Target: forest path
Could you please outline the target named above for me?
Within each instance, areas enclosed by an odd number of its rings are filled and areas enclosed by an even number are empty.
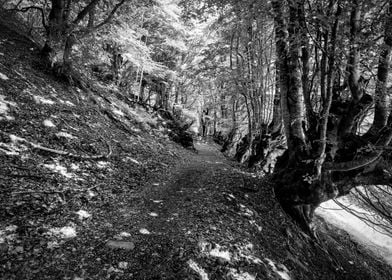
[[[175,221],[174,217],[179,216],[183,217],[181,220],[187,221],[187,217],[192,215],[196,212],[200,212],[200,206],[208,206],[203,204],[207,202],[206,197],[209,197],[213,189],[213,193],[220,188],[225,188],[217,182],[223,177],[230,177],[232,184],[238,185],[243,183],[242,178],[237,176],[232,176],[231,167],[229,163],[219,151],[208,143],[198,142],[195,146],[198,152],[193,158],[188,160],[176,168],[172,175],[171,181],[165,184],[154,185],[144,191],[145,198],[149,205],[151,212],[158,214],[161,219]],[[155,227],[157,221],[152,221],[151,226]],[[174,227],[178,228],[178,224]]]
[[[105,246],[95,249],[95,255],[102,255],[102,263],[112,263],[112,267],[105,270],[115,279],[199,279],[203,280],[216,279],[241,280],[270,279],[274,280],[309,279],[352,279],[344,276],[354,274],[357,269],[353,264],[368,261],[367,257],[358,251],[353,254],[341,255],[339,249],[334,238],[324,237],[331,255],[339,257],[333,262],[328,258],[322,257],[326,252],[318,247],[308,246],[306,240],[290,225],[273,196],[272,187],[252,174],[243,170],[238,163],[226,159],[219,151],[219,147],[212,143],[198,142],[195,146],[198,152],[179,159],[171,171],[163,177],[158,177],[136,192],[134,196],[124,196],[123,203],[118,203],[107,216],[111,217],[112,232],[117,232],[117,236],[123,232],[131,233],[123,241],[132,243],[132,250],[110,250]],[[375,272],[361,271],[359,279],[391,279],[388,277],[370,277]],[[330,278],[337,269],[345,274],[336,278]],[[311,262],[305,261],[305,256],[313,255]]]
[[[188,158],[184,163],[177,166],[168,182],[150,185],[143,193],[146,208],[151,218],[145,222],[145,227],[152,235],[144,235],[147,244],[151,239],[150,249],[155,250],[151,255],[156,257],[155,261],[151,258],[151,264],[148,269],[144,269],[145,277],[159,276],[165,278],[177,270],[173,267],[178,266],[179,270],[175,277],[190,277],[190,271],[202,279],[206,279],[202,267],[197,264],[201,258],[212,264],[216,262],[226,265],[231,264],[234,268],[229,268],[225,274],[232,274],[234,279],[253,279],[250,274],[236,272],[239,266],[234,262],[246,261],[242,265],[252,266],[260,272],[260,268],[265,273],[264,263],[254,255],[254,245],[249,240],[255,237],[261,228],[254,219],[255,212],[243,204],[238,202],[236,195],[230,192],[230,188],[243,189],[248,181],[247,187],[256,189],[256,180],[251,187],[248,178],[256,179],[249,173],[247,174],[236,168],[236,163],[228,161],[219,151],[215,143],[197,142],[195,146],[197,153],[192,158]],[[158,260],[161,256],[158,251],[166,254],[164,263]],[[233,214],[244,216],[244,220],[234,220]],[[229,249],[232,245],[237,246],[237,253]],[[211,273],[222,276],[222,270]],[[166,275],[164,269],[171,268]],[[167,265],[167,261],[171,262],[171,265]],[[253,228],[251,231],[245,228]]]

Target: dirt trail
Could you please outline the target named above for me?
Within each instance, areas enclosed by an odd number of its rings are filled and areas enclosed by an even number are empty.
[[[224,273],[233,275],[233,279],[240,277],[253,277],[249,274],[237,271],[238,266],[237,262],[245,261],[246,266],[253,266],[253,270],[261,270],[256,267],[261,265],[264,274],[264,264],[259,258],[253,255],[254,245],[248,241],[252,236],[252,230],[246,233],[247,237],[243,236],[244,232],[243,227],[253,227],[253,233],[256,234],[260,228],[253,219],[255,212],[244,205],[236,201],[236,195],[229,191],[229,185],[239,189],[245,185],[244,174],[234,168],[235,163],[229,162],[218,150],[213,144],[199,142],[195,144],[198,153],[176,168],[168,182],[153,186],[144,191],[144,199],[146,208],[151,218],[144,226],[152,235],[144,236],[146,242],[152,241],[150,249],[156,250],[152,255],[158,257],[157,251],[164,252],[166,260],[164,264],[158,260],[151,263],[150,269],[144,270],[145,275],[148,279],[156,277],[165,278],[165,269],[169,268],[173,271],[166,271],[168,277],[187,277],[193,280],[192,273],[204,279],[202,270],[198,271],[202,266],[190,268],[192,263],[214,264],[216,270],[215,262],[229,266]],[[245,222],[242,226],[234,222],[233,214],[248,216],[254,224]],[[222,275],[223,271],[209,271],[208,274]],[[232,245],[238,246],[237,253],[228,248]],[[176,274],[176,265],[179,270]],[[213,268],[208,266],[207,270]]]
[[[229,163],[218,151],[215,147],[205,143],[197,143],[196,148],[198,152],[193,158],[182,164],[173,172],[171,182],[147,189],[144,194],[146,201],[149,201],[149,211],[159,214],[159,219],[155,219],[151,224],[151,227],[158,223],[165,222],[169,219],[175,221],[179,219],[172,219],[181,215],[183,222],[187,222],[187,217],[190,218],[195,212],[199,212],[206,202],[205,198],[210,196],[211,189],[219,189],[217,183],[222,176],[228,176],[232,178],[231,167]],[[237,178],[237,182],[232,182],[238,184],[242,184],[241,178]]]
[[[111,229],[112,236],[123,231],[130,233],[130,237],[124,239],[135,245],[131,252],[122,250],[107,250],[106,246],[96,249],[94,255],[101,255],[100,261],[104,264],[112,263],[111,267],[97,273],[89,272],[99,277],[106,276],[103,272],[109,273],[112,279],[199,279],[203,280],[216,279],[239,280],[268,279],[353,279],[349,277],[359,269],[352,264],[363,262],[367,257],[358,251],[354,254],[346,256],[340,252],[335,240],[326,240],[331,255],[339,255],[339,259],[333,260],[325,256],[325,250],[318,246],[310,245],[308,240],[302,238],[283,213],[273,196],[271,185],[261,183],[260,179],[240,169],[238,164],[227,160],[213,143],[196,143],[197,154],[189,154],[178,163],[169,174],[155,178],[132,196],[124,196],[124,201],[115,205],[111,213],[106,213],[112,218],[108,222],[113,225]],[[367,268],[356,279],[390,279],[384,275],[379,278],[374,276],[376,272]],[[126,262],[126,268],[121,263]]]

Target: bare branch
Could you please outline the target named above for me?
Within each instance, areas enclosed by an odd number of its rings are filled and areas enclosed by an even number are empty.
[[[93,29],[96,30],[103,26],[104,25],[110,22],[119,8],[124,4],[125,0],[121,0],[120,2],[116,4],[116,5],[106,19],[99,24],[94,27]]]
[[[38,6],[26,6],[28,7],[18,8],[9,9],[6,11],[11,11],[22,12],[24,13],[30,10],[34,9],[40,11],[42,20],[42,24],[45,29],[47,28],[45,16],[45,12],[43,8]]]
[[[106,24],[108,24],[112,19],[119,8],[124,4],[126,0],[121,0],[120,2],[116,4],[116,5],[107,17],[107,18],[95,26],[91,27],[92,26],[87,26],[87,28],[83,28],[79,33],[78,31],[79,38],[82,37],[84,37],[91,33],[96,31]]]
[[[382,149],[376,149],[368,155],[360,159],[354,160],[348,162],[334,163],[326,163],[324,166],[325,169],[331,171],[336,171],[343,172],[355,170],[368,166],[374,163],[379,160],[387,146],[388,146],[392,139],[392,128],[386,128],[381,133],[380,137],[377,143],[372,147],[382,147]]]
[[[93,0],[80,12],[79,13],[76,18],[73,22],[72,24],[75,26],[77,26],[92,9],[97,5],[100,0]]]

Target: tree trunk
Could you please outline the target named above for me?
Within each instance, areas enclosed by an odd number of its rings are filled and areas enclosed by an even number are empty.
[[[375,94],[375,106],[374,121],[371,128],[370,127],[369,133],[375,135],[387,124],[389,109],[388,95],[387,88],[387,80],[389,72],[391,58],[392,42],[392,1],[390,0],[385,22],[384,43],[382,47],[379,59],[377,76],[377,80]]]
[[[66,26],[67,22],[64,22],[65,6],[66,2],[63,0],[52,0],[52,5],[51,10],[49,14],[48,22],[47,37],[42,53],[48,62],[52,67],[59,63],[63,63],[64,50],[66,43],[66,30]]]
[[[391,183],[391,177],[383,174],[391,169],[387,156],[383,157],[392,139],[392,117],[388,108],[386,86],[389,71],[392,46],[392,28],[391,9],[388,10],[385,25],[385,43],[380,52],[375,94],[377,115],[372,128],[376,131],[371,140],[352,131],[358,122],[360,117],[372,103],[372,97],[365,93],[363,81],[359,71],[361,43],[361,13],[363,1],[354,0],[351,8],[349,40],[351,45],[348,52],[346,85],[350,88],[351,96],[339,95],[340,80],[336,81],[338,59],[334,60],[339,44],[339,36],[345,36],[344,30],[339,32],[339,17],[342,12],[339,1],[329,1],[330,11],[337,10],[328,30],[328,37],[319,37],[317,44],[325,46],[323,52],[324,59],[319,76],[322,82],[321,99],[321,119],[318,127],[306,131],[308,137],[311,133],[316,136],[311,139],[302,137],[301,127],[294,122],[302,119],[300,103],[304,103],[301,86],[301,66],[299,62],[299,51],[297,38],[301,38],[305,30],[298,28],[298,20],[301,16],[303,0],[291,0],[288,12],[288,24],[284,23],[283,16],[288,11],[283,9],[281,1],[276,0],[272,2],[275,14],[276,44],[277,60],[282,111],[288,148],[284,155],[279,158],[274,175],[275,193],[282,206],[299,224],[305,231],[312,233],[310,225],[314,211],[319,204],[330,199],[347,194],[355,186],[382,182]],[[332,149],[336,151],[327,158],[326,153]],[[300,148],[294,147],[295,140]],[[332,142],[333,147],[326,145]],[[315,56],[320,55],[316,50]],[[388,2],[392,6],[392,0]]]

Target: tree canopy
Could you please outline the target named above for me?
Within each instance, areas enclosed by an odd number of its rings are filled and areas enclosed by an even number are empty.
[[[286,211],[307,231],[311,232],[310,225],[314,211],[322,202],[345,195],[355,188],[359,198],[376,210],[387,226],[392,220],[390,210],[392,169],[390,162],[392,133],[391,96],[392,0],[330,0],[314,1],[296,0],[250,1],[213,0],[197,1],[159,0],[140,1],[128,0],[109,1],[103,0],[54,0],[48,1],[2,0],[2,7],[24,19],[28,33],[42,43],[42,55],[53,70],[69,82],[78,84],[82,75],[102,82],[109,88],[118,90],[128,98],[166,110],[179,106],[210,117],[212,134],[221,140],[224,152],[249,166],[273,175],[276,196]]]

